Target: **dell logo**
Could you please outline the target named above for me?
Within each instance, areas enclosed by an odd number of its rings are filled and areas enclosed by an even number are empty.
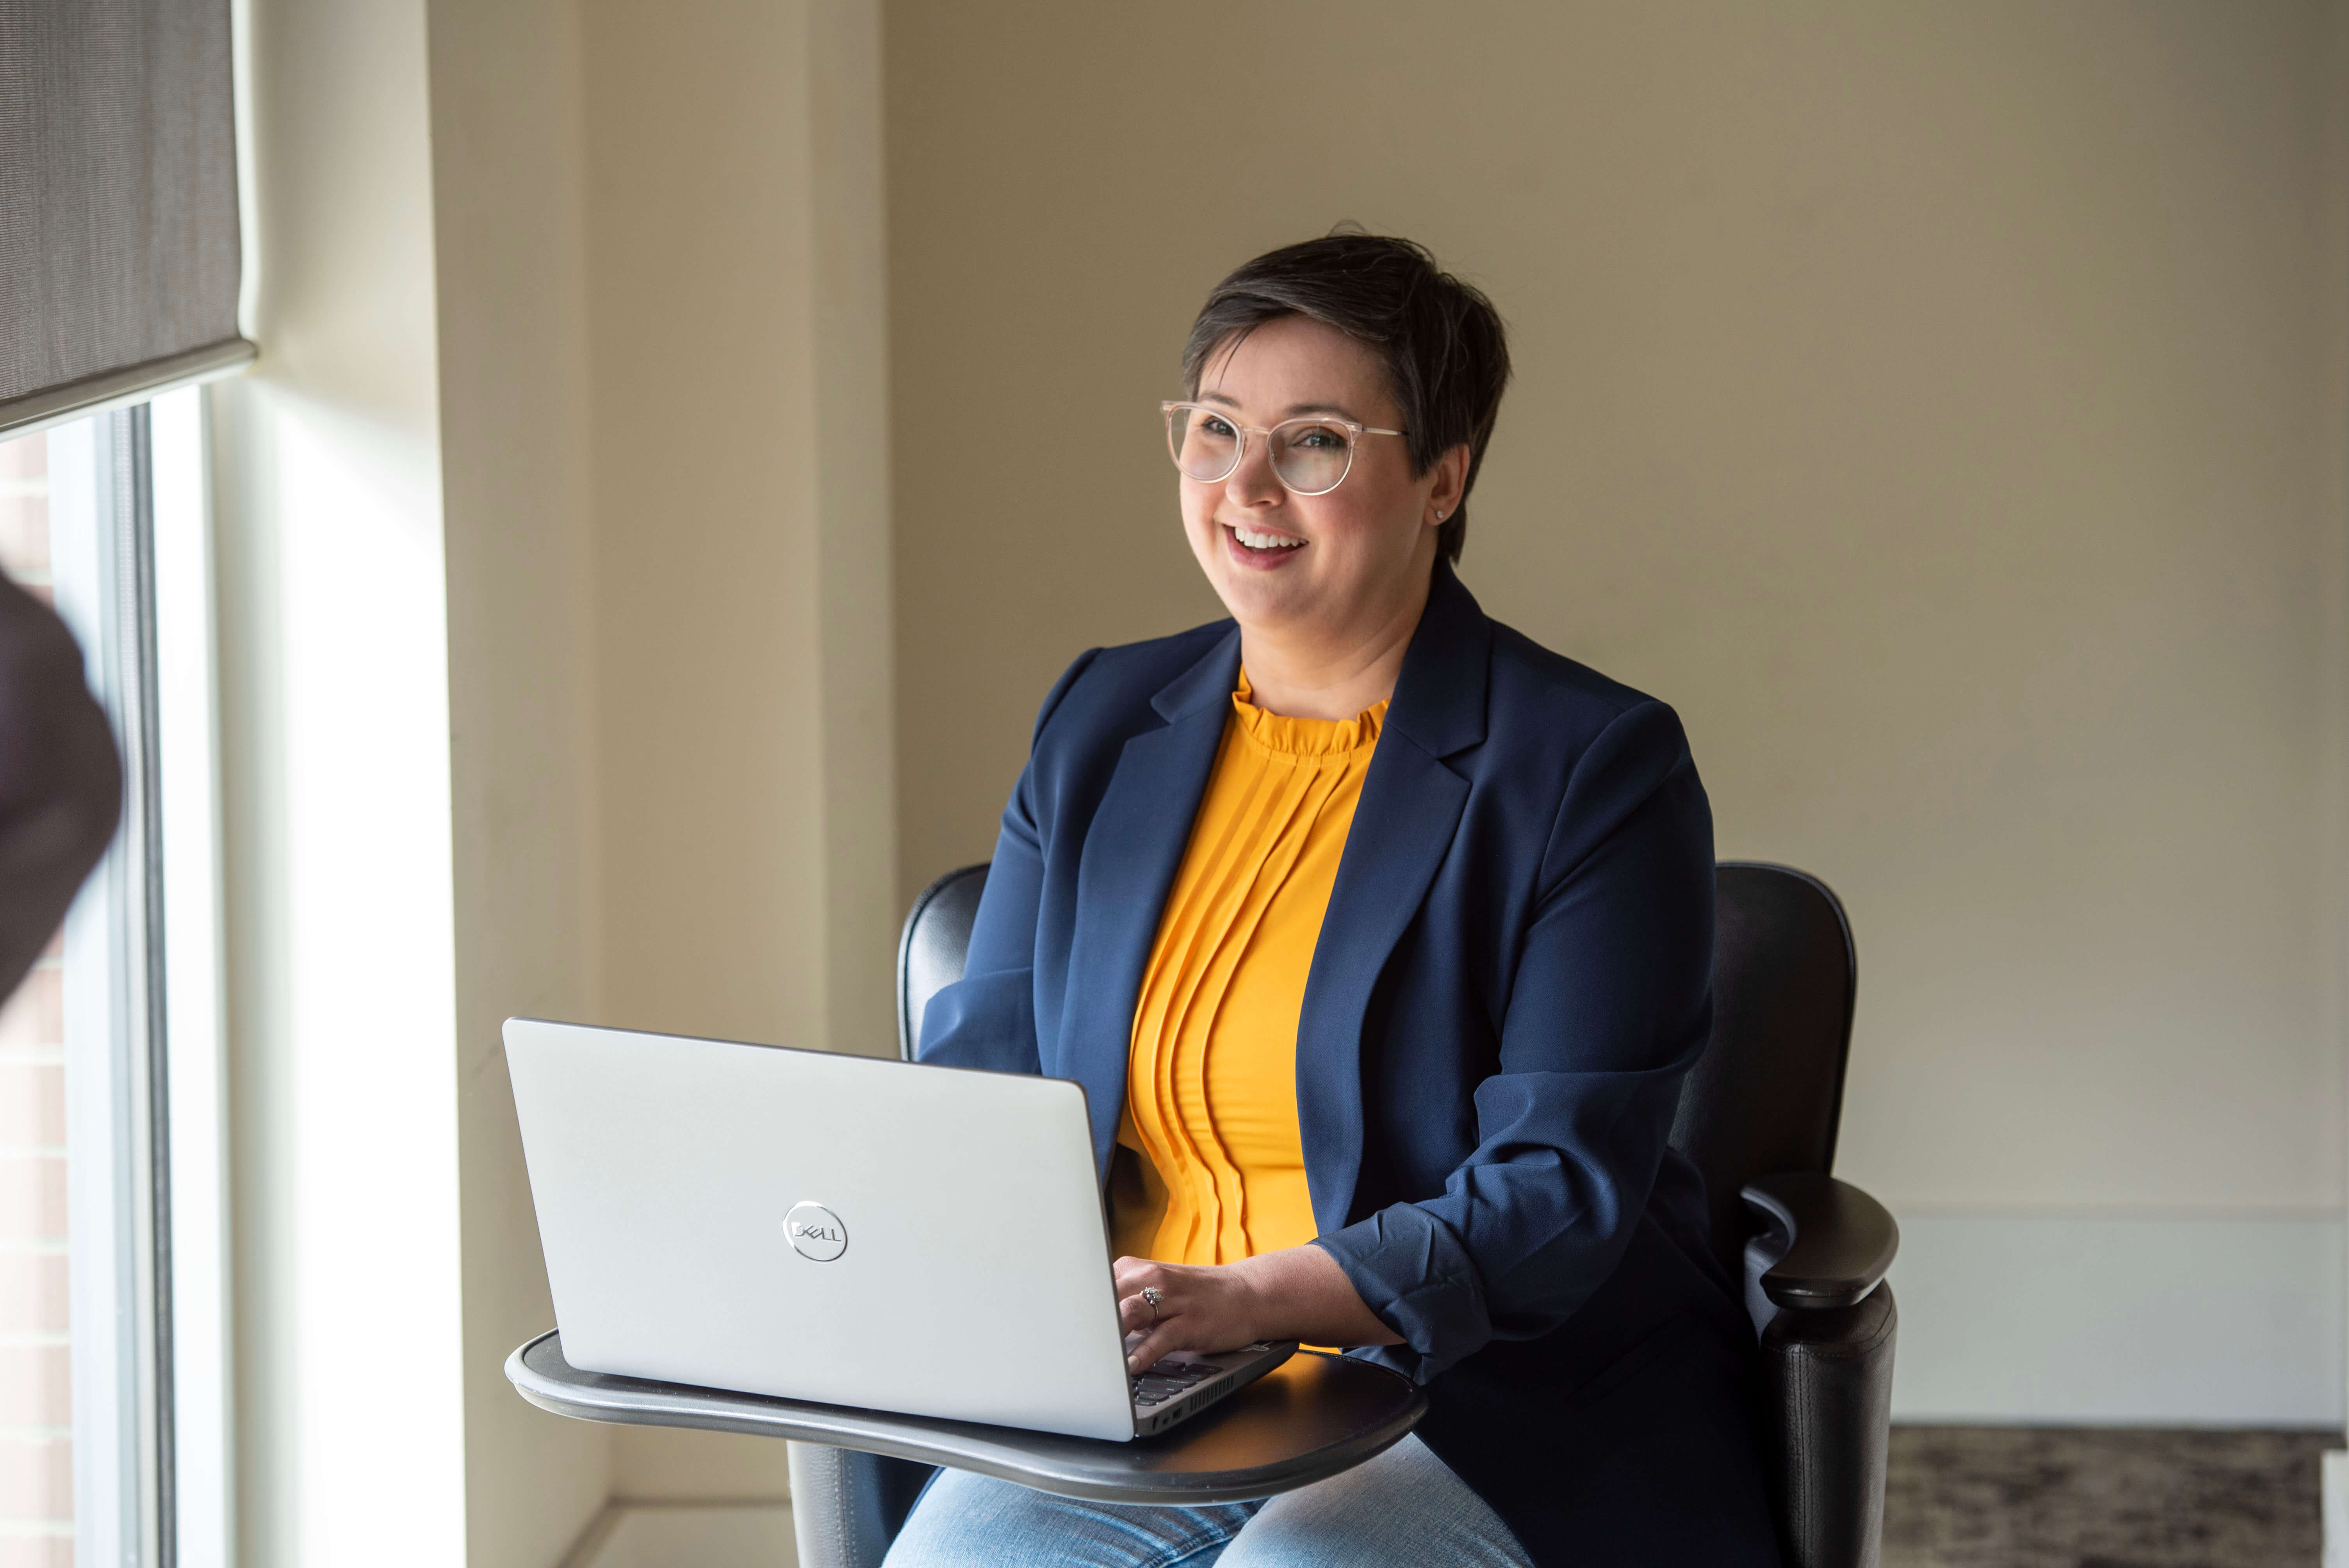
[[[803,1201],[790,1211],[784,1220],[786,1233],[793,1249],[805,1258],[821,1263],[835,1261],[844,1253],[848,1243],[846,1228],[837,1215],[821,1204]]]

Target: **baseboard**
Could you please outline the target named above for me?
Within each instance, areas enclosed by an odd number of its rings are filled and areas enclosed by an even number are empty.
[[[2340,1215],[2264,1217],[1979,1213],[1901,1215],[1901,1249],[1891,1275],[1900,1315],[1894,1389],[1894,1419],[1919,1422],[2340,1427],[2344,1418],[2344,1226]]]
[[[797,1558],[791,1511],[787,1504],[764,1501],[737,1504],[682,1503],[614,1503],[586,1532],[564,1568],[796,1568]]]
[[[2321,1481],[2323,1532],[2323,1568],[2349,1568],[2349,1450],[2336,1450],[2323,1454]]]

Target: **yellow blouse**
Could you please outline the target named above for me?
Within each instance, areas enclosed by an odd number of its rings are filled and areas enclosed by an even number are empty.
[[[1295,1088],[1295,1048],[1304,992],[1320,926],[1387,703],[1346,721],[1290,718],[1254,707],[1244,671],[1186,850],[1164,909],[1139,997],[1130,1044],[1129,1088],[1112,1192],[1115,1253],[1183,1264],[1220,1264],[1309,1242],[1318,1234],[1303,1164]]]

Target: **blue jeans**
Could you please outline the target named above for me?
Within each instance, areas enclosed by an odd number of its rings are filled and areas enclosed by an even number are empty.
[[[1146,1506],[1079,1501],[964,1471],[942,1471],[919,1501],[885,1559],[884,1568],[1015,1568],[1028,1563],[1102,1568],[1348,1568],[1355,1564],[1406,1562],[1430,1568],[1530,1568],[1529,1561],[1502,1520],[1413,1435],[1371,1461],[1327,1480],[1268,1500],[1199,1507]]]

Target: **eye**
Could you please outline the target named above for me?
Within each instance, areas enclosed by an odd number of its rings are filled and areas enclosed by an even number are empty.
[[[1205,434],[1222,438],[1233,438],[1237,433],[1230,424],[1217,416],[1211,414],[1199,415],[1198,429]]]
[[[1288,442],[1291,447],[1308,449],[1341,450],[1348,445],[1346,432],[1340,428],[1325,426],[1313,426],[1299,430]]]

